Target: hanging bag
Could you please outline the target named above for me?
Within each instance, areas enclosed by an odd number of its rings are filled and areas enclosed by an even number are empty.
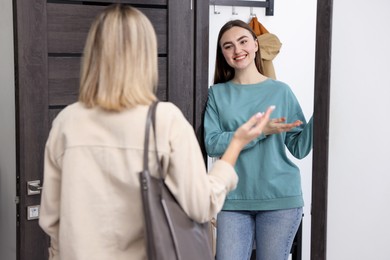
[[[148,260],[213,260],[209,228],[208,223],[198,223],[190,219],[182,209],[169,190],[164,181],[161,164],[162,163],[158,163],[159,179],[151,176],[148,165],[150,128],[153,127],[153,132],[156,161],[161,162],[158,158],[155,119],[156,109],[158,102],[154,102],[150,107],[147,116],[145,132],[143,166],[143,170],[140,174],[141,191],[143,203],[147,250]],[[182,174],[187,174],[184,168]]]

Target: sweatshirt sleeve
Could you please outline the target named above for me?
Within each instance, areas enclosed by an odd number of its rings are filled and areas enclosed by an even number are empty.
[[[223,161],[217,161],[211,171],[207,174],[205,165],[202,154],[193,129],[180,112],[180,116],[176,116],[171,125],[171,130],[169,134],[170,150],[169,160],[165,182],[187,215],[194,220],[200,222],[204,222],[208,221],[213,217],[222,209],[227,193],[236,187],[238,179],[233,166]]]
[[[293,156],[297,158],[297,159],[301,159],[305,157],[309,154],[312,149],[313,124],[313,118],[312,116],[307,124],[301,108],[298,101],[295,96],[292,92],[290,92],[291,100],[289,110],[292,114],[289,119],[290,122],[293,122],[297,120],[300,120],[304,123],[298,127],[297,127],[286,133],[286,137],[285,142],[286,146]]]
[[[294,131],[288,134],[286,140],[286,145],[292,155],[298,159],[301,159],[305,157],[309,154],[312,149],[312,144],[313,122],[313,117],[311,117],[308,123],[303,125],[298,128],[298,131]]]
[[[216,99],[213,92],[213,88],[209,89],[208,99],[205,112],[204,122],[205,146],[207,154],[211,157],[221,157],[229,145],[234,134],[234,131],[226,131],[222,128],[219,113],[218,107],[216,103]],[[258,141],[267,138],[263,133],[246,145],[242,150],[250,149],[258,143]]]
[[[212,88],[210,88],[209,91],[204,120],[205,147],[208,155],[211,157],[221,157],[227,148],[233,136],[234,132],[227,132],[222,130],[220,123],[219,115],[218,110],[213,93]]]

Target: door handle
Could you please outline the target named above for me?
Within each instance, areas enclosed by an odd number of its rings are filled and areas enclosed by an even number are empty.
[[[42,187],[40,184],[40,180],[33,180],[35,181],[31,181],[27,182],[27,195],[36,195],[41,193]]]

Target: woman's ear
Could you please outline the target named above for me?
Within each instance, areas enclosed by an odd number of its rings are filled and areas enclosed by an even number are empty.
[[[259,49],[259,43],[257,37],[255,38],[254,39],[256,47],[256,53]]]

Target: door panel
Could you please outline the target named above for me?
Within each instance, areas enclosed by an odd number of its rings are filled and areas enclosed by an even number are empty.
[[[48,76],[49,98],[49,106],[53,106],[60,105],[64,106],[76,101],[78,96],[79,85],[80,71],[80,67],[81,57],[48,57]]]
[[[47,3],[48,53],[82,53],[83,51],[85,40],[93,19],[105,8],[105,6],[93,5],[67,4],[61,4]],[[155,8],[139,8],[151,21],[157,34],[158,42],[158,53],[166,53],[167,33],[167,9]]]
[[[15,29],[16,100],[17,144],[17,194],[19,198],[17,228],[17,258],[23,260],[38,260],[47,259],[48,238],[39,227],[37,219],[27,220],[27,210],[29,206],[40,205],[40,195],[27,195],[27,181],[42,180],[44,147],[52,121],[59,112],[67,105],[77,100],[78,92],[80,64],[85,39],[91,23],[97,13],[115,0],[72,1],[60,0],[13,0],[15,13],[14,17]],[[194,21],[194,9],[191,9],[191,0],[124,0],[120,2],[132,4],[142,10],[151,20],[158,36],[159,74],[158,96],[160,100],[167,100],[176,104],[191,123],[200,121],[200,115],[195,114],[195,87],[194,80],[196,72],[195,68],[194,49],[195,28]],[[207,83],[201,86],[207,88]]]
[[[65,106],[77,101],[79,88],[80,71],[81,57],[52,57],[48,56],[48,76],[49,98],[49,106]],[[160,100],[167,100],[167,57],[158,57],[159,75],[159,79],[157,95]]]

